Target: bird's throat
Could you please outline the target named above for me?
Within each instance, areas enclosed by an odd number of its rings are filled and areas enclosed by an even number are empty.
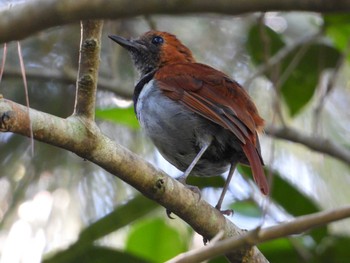
[[[141,92],[145,85],[152,80],[155,73],[155,71],[151,71],[142,77],[136,85],[135,87],[133,96],[134,108],[135,113],[137,114],[136,110],[137,104],[138,99]]]

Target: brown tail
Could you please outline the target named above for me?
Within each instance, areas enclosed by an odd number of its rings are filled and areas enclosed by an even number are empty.
[[[267,180],[265,176],[263,168],[261,159],[258,154],[256,149],[252,143],[248,140],[247,140],[245,144],[242,147],[245,154],[248,159],[249,162],[252,170],[254,180],[259,187],[261,191],[265,196],[269,193],[269,188]]]

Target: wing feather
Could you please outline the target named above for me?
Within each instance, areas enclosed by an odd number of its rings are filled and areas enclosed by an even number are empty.
[[[155,77],[157,84],[167,97],[173,100],[178,101],[194,112],[232,132],[240,141],[242,145],[242,149],[246,156],[252,168],[254,179],[264,194],[268,194],[268,184],[263,169],[263,162],[260,153],[257,132],[263,128],[264,121],[259,115],[255,106],[249,96],[241,86],[223,73],[203,64],[195,63],[179,63],[165,66],[161,68],[156,72]]]

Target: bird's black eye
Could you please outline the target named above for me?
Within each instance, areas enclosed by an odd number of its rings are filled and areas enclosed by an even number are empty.
[[[160,44],[164,43],[164,39],[160,36],[156,36],[152,38],[152,43],[156,45],[162,45]]]

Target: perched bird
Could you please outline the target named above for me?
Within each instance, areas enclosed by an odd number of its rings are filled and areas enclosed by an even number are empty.
[[[167,161],[185,173],[178,180],[185,184],[188,174],[199,176],[214,176],[222,174],[230,167],[228,177],[216,208],[220,210],[222,202],[237,162],[251,166],[255,181],[265,196],[269,191],[268,184],[263,169],[263,165],[257,132],[262,130],[264,122],[246,91],[235,81],[222,72],[207,65],[196,62],[191,51],[172,34],[153,30],[147,32],[137,39],[126,39],[119,36],[111,35],[109,37],[128,51],[131,55],[134,64],[141,76],[135,88],[133,98],[135,111],[141,126]]]

